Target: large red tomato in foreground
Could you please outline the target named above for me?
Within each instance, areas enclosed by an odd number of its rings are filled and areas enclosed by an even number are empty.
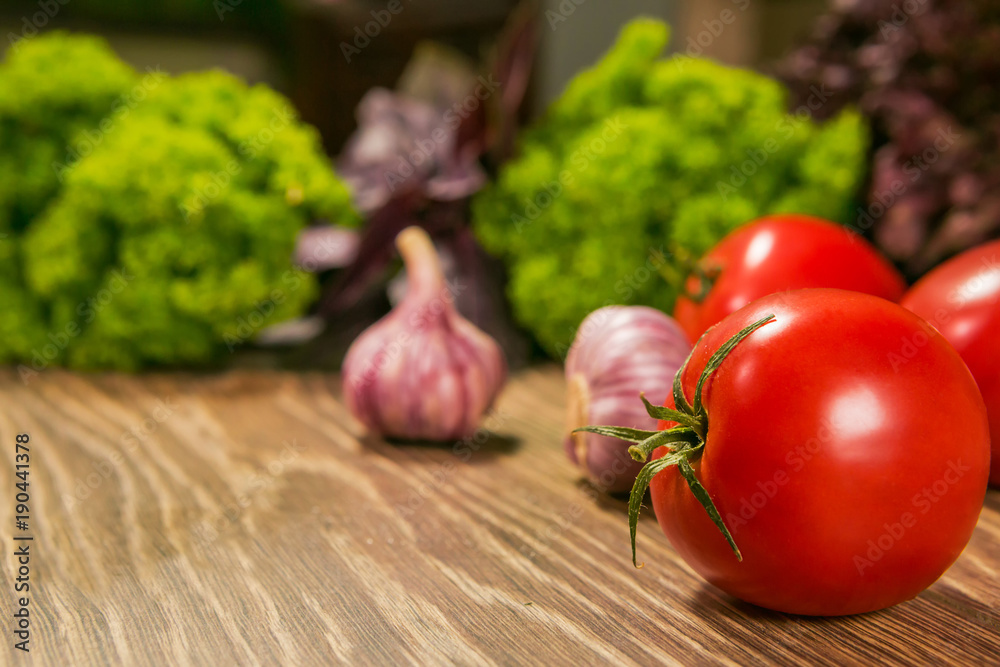
[[[836,224],[805,215],[785,214],[768,216],[739,228],[720,241],[698,264],[700,271],[708,275],[707,294],[697,302],[687,297],[678,298],[673,315],[693,343],[711,326],[752,301],[775,292],[798,289],[827,287],[863,292],[898,302],[905,289],[905,282],[895,268],[858,234]],[[686,286],[687,294],[697,295],[703,286],[698,278],[690,277]]]
[[[986,411],[975,381],[952,346],[914,314],[881,298],[842,290],[814,289],[771,295],[741,309],[707,332],[680,377],[687,400],[694,401],[698,378],[713,352],[742,329],[772,313],[775,317],[741,341],[706,380],[702,395],[708,428],[702,451],[689,462],[742,552],[741,563],[675,466],[666,469],[651,480],[652,503],[660,525],[680,555],[706,580],[739,599],[782,612],[815,615],[840,615],[873,611],[910,599],[932,584],[959,556],[974,530],[986,490],[990,451]],[[908,341],[920,341],[918,359],[894,368],[890,359]],[[660,446],[653,458],[668,453]]]
[[[990,483],[1000,486],[1000,240],[972,249],[938,267],[916,283],[904,297],[901,304],[927,320],[953,345],[965,361],[977,382],[987,407],[991,428],[993,457]],[[896,360],[898,364],[922,363],[921,348],[913,344]]]

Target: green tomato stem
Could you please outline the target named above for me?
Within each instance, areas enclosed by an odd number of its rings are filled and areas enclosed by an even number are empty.
[[[614,426],[585,426],[573,430],[572,433],[587,432],[605,436],[613,437],[630,442],[637,443],[642,443],[651,438],[657,437],[662,431],[650,431]]]
[[[705,381],[711,376],[739,343],[762,326],[776,318],[771,314],[746,327],[730,338],[713,353],[698,379],[693,403],[688,403],[681,385],[681,380],[691,356],[686,360],[675,376],[673,390],[675,409],[653,406],[640,394],[649,415],[653,418],[676,422],[681,426],[657,432],[609,426],[588,426],[577,430],[615,437],[634,443],[628,451],[636,461],[646,461],[653,451],[665,445],[669,448],[665,456],[648,461],[638,473],[629,498],[629,523],[633,566],[642,567],[636,560],[636,538],[638,518],[646,492],[656,474],[676,465],[691,491],[725,538],[738,561],[743,561],[741,552],[710,495],[697,477],[691,462],[701,456],[707,443],[708,414],[701,399]]]
[[[676,445],[670,448],[676,450],[686,446],[693,447],[699,443],[700,439],[693,429],[681,426],[658,432],[657,436],[651,437],[641,443],[631,446],[628,450],[633,459],[639,462],[645,463],[654,450],[661,446],[667,446]]]

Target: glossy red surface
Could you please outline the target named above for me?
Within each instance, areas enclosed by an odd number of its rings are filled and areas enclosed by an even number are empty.
[[[704,453],[694,467],[745,557],[740,563],[676,469],[663,471],[651,481],[652,502],[661,527],[682,557],[709,582],[740,599],[775,610],[809,615],[839,615],[873,611],[912,598],[934,582],[960,554],[974,530],[985,494],[989,465],[989,435],[985,408],[973,378],[952,347],[915,315],[893,303],[855,292],[817,288],[772,295],[752,303],[711,329],[696,347],[682,380],[686,396],[692,401],[698,377],[712,353],[738,331],[772,312],[776,317],[741,342],[706,383],[703,396],[709,419]],[[920,341],[919,358],[894,367],[891,359],[907,341]]]
[[[1000,241],[995,241],[969,250],[938,267],[918,281],[904,297],[901,304],[921,316],[936,328],[955,348],[965,361],[977,382],[987,407],[991,428],[993,459],[990,483],[1000,486]]]
[[[863,292],[898,302],[905,289],[905,282],[897,270],[860,236],[844,227],[810,216],[788,214],[769,216],[741,227],[721,240],[700,262],[703,269],[719,271],[710,291],[700,304],[681,296],[675,305],[674,316],[693,343],[709,327],[756,299],[776,292],[796,289],[828,287]],[[698,279],[690,278],[687,285],[688,293],[697,294],[699,287]]]

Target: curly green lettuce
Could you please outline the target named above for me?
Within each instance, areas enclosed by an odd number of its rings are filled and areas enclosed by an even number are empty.
[[[807,108],[788,114],[785,90],[775,81],[758,74],[684,56],[658,59],[668,39],[665,24],[641,19],[628,25],[613,48],[595,67],[578,75],[538,124],[523,135],[518,157],[503,167],[495,184],[482,191],[473,202],[473,225],[483,246],[506,261],[510,276],[508,292],[516,315],[550,354],[563,357],[581,320],[592,310],[613,303],[648,305],[669,311],[677,295],[676,285],[660,277],[681,272],[677,251],[698,257],[738,225],[770,212],[801,212],[845,222],[864,174],[867,134],[859,116],[850,110],[821,126],[811,122]]]
[[[45,166],[58,175],[49,197],[18,225],[7,224],[0,251],[10,261],[0,264],[0,361],[20,361],[35,370],[54,364],[76,368],[136,370],[148,366],[207,364],[214,362],[270,324],[301,315],[317,295],[315,277],[293,269],[291,262],[297,232],[317,218],[356,225],[348,190],[330,168],[315,130],[301,123],[287,99],[262,85],[252,87],[221,71],[176,76],[133,76],[122,91],[77,105],[95,111],[72,122],[78,133],[70,136],[65,124],[54,123],[47,140],[62,151],[79,143],[81,134],[94,138],[86,155]],[[26,53],[37,59],[81,38],[41,36],[22,46],[18,59]],[[82,51],[74,65],[85,69],[95,54]],[[55,112],[42,99],[35,110],[43,118]],[[57,58],[46,65],[53,73],[68,65]],[[0,143],[8,129],[0,109]],[[8,84],[5,68],[0,68],[0,91]],[[42,150],[37,142],[24,148]]]
[[[102,119],[110,115],[112,107],[140,78],[131,67],[120,61],[103,40],[94,37],[74,36],[55,31],[44,36],[18,42],[12,46],[0,68],[0,231],[21,230],[44,208],[60,187],[59,165],[71,163],[80,148],[88,152],[87,131],[97,132]]]

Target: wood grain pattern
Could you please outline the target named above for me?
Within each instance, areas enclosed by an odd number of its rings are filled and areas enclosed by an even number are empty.
[[[557,369],[528,370],[513,379],[488,423],[495,434],[452,446],[396,445],[365,437],[339,401],[336,376],[237,371],[223,376],[82,376],[50,370],[25,385],[13,373],[0,374],[0,539],[4,641],[0,661],[10,665],[167,664],[652,664],[996,664],[1000,658],[1000,492],[991,491],[972,543],[948,574],[917,599],[883,612],[841,619],[808,619],[772,613],[740,603],[707,586],[682,563],[648,514],[639,527],[644,570],[634,570],[629,561],[625,504],[581,484],[561,449],[564,385]],[[11,647],[14,433],[30,432],[32,457],[32,653],[27,657]]]

